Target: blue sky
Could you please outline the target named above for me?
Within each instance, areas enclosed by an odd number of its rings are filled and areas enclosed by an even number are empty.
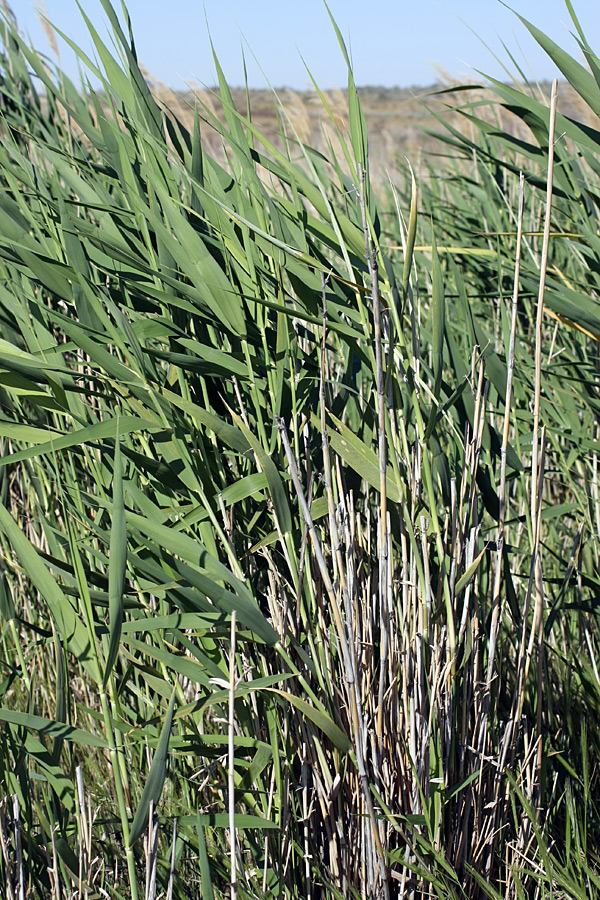
[[[186,0],[128,0],[139,58],[156,78],[174,88],[182,87],[187,79],[211,86],[215,81],[208,35],[209,29],[222,66],[231,85],[243,85],[242,44],[245,50],[250,86],[263,87],[268,79],[272,85],[301,89],[310,85],[304,61],[321,87],[345,86],[346,69],[322,0]],[[468,74],[473,67],[495,77],[502,77],[502,70],[493,53],[508,61],[502,40],[528,72],[538,78],[552,78],[557,72],[514,14],[496,0],[329,0],[329,6],[352,52],[356,84],[399,86],[426,85],[436,80],[435,63],[454,75]],[[564,0],[513,0],[512,7],[577,57],[578,49],[569,33],[573,26]],[[87,51],[92,48],[76,0],[44,0],[49,19]],[[40,50],[51,54],[36,12],[36,0],[8,0],[22,29]],[[600,52],[598,0],[573,0],[574,7],[591,45]],[[82,7],[103,36],[107,37],[106,22],[99,0],[80,0]],[[72,53],[62,44],[61,61],[68,74],[77,79]]]

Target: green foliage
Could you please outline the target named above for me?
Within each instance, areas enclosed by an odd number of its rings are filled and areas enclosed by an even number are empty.
[[[388,210],[370,185],[366,126],[348,57],[349,133],[338,130],[342,157],[328,159],[300,141],[274,94],[282,132],[269,138],[238,108],[217,63],[222,118],[198,104],[191,132],[152,94],[137,64],[135,47],[108,0],[102,2],[114,36],[112,52],[88,20],[100,67],[76,51],[103,89],[81,92],[37,54],[6,20],[0,77],[0,635],[4,652],[0,702],[0,870],[11,894],[137,898],[156,889],[178,898],[228,896],[235,857],[238,897],[451,897],[598,896],[600,680],[597,667],[600,512],[598,477],[599,132],[558,113],[552,229],[542,339],[542,379],[536,376],[535,315],[540,277],[550,116],[545,102],[530,85],[494,83],[488,114],[479,99],[461,106],[467,129],[445,128],[449,158],[417,181],[410,167]],[[596,115],[600,66],[568,5],[590,72],[524,22]],[[221,136],[226,164],[204,151],[208,129]],[[531,399],[540,389],[542,433],[537,433]],[[530,457],[539,436],[542,464],[532,477]],[[519,171],[525,172],[525,213],[519,215]],[[516,231],[523,232],[518,276]]]

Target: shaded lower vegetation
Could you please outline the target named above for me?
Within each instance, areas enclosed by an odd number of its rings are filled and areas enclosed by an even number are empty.
[[[275,97],[282,131],[275,146],[235,103],[219,67],[221,116],[199,101],[189,124],[157,105],[114,10],[103,0],[117,50],[96,41],[103,95],[81,93],[25,43],[8,19],[2,26],[0,154],[0,636],[0,870],[9,897],[495,898],[599,896],[599,817],[598,542],[599,133],[588,123],[600,113],[600,63],[578,30],[587,70],[526,23],[591,113],[586,125],[565,116],[532,88],[494,84],[439,127],[449,155],[416,180],[407,165],[399,187],[373,191],[365,121],[350,71],[347,128],[323,95],[323,111],[337,140],[327,155],[305,144]],[[208,132],[226,148],[223,162],[206,150]]]

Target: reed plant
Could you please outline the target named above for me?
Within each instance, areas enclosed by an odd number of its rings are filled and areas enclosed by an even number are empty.
[[[2,22],[0,190],[0,641],[0,872],[8,898],[446,898],[597,897],[599,680],[597,664],[600,507],[598,487],[598,132],[562,117],[556,93],[549,105],[520,83],[494,85],[495,95],[533,131],[530,143],[494,127],[467,104],[461,111],[479,135],[452,128],[445,138],[455,154],[419,185],[410,170],[386,200],[371,188],[366,126],[349,61],[347,129],[325,94],[321,95],[332,138],[329,156],[305,144],[275,92],[281,134],[277,145],[254,124],[250,101],[238,110],[217,59],[221,116],[199,98],[190,127],[156,100],[138,64],[130,21],[101,0],[114,40],[110,50],[88,19],[96,61],[69,42],[100,89],[78,88],[24,41],[8,14]],[[579,33],[589,72],[533,31],[586,102],[600,113],[600,62]],[[221,143],[223,158],[207,152],[207,135]]]

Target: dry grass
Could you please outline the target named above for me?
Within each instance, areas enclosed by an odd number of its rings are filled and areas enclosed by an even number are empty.
[[[487,106],[491,98],[485,89],[453,93],[452,89],[465,85],[440,70],[438,83],[427,87],[391,88],[367,86],[358,89],[368,130],[370,171],[374,185],[380,190],[386,189],[390,182],[404,181],[404,163],[407,158],[420,178],[430,177],[423,162],[438,154],[446,155],[450,150],[431,133],[443,130],[436,116],[476,142],[479,128],[458,111],[467,103],[474,106],[476,116],[521,139],[529,139],[529,129],[509,114],[499,116],[498,107]],[[339,88],[322,91],[334,121],[325,112],[321,97],[313,90],[300,91],[284,88],[277,91],[277,98],[268,90],[249,90],[232,88],[231,92],[237,111],[244,116],[249,102],[253,124],[281,150],[284,145],[282,131],[292,141],[297,139],[330,158],[341,158],[340,132],[348,144],[349,138],[347,91]],[[149,72],[144,71],[157,102],[191,131],[196,103],[223,122],[223,111],[218,90],[191,85],[189,91],[176,91],[157,81]],[[569,83],[560,83],[561,109],[564,114],[594,126],[596,118]],[[207,149],[222,163],[226,163],[226,155],[221,139],[210,129],[204,129],[203,134]],[[535,92],[549,104],[550,83],[540,83]]]

